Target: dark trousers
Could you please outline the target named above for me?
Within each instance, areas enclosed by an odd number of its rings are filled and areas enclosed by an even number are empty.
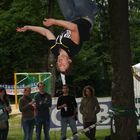
[[[95,135],[96,131],[96,127],[93,128],[89,130],[90,131],[85,132],[85,134],[89,139],[90,140],[96,140]],[[84,127],[85,128],[86,128],[96,123],[90,122],[85,122],[83,123]]]
[[[6,125],[7,123],[7,128],[3,129],[0,129],[0,140],[7,140],[8,133],[9,129],[9,124],[7,120]]]
[[[49,132],[50,128],[50,121],[48,120],[40,120],[38,121],[37,119],[36,124],[36,140],[41,140],[41,131],[43,126],[44,134],[44,138],[45,136],[44,140],[50,140]]]

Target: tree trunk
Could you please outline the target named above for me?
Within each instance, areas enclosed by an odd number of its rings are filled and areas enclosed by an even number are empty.
[[[53,97],[55,94],[55,85],[56,77],[56,73],[55,69],[56,71],[55,64],[54,56],[51,52],[49,48],[48,64],[49,73],[50,71],[52,75],[51,82],[51,88],[52,86],[51,91]],[[54,3],[53,5],[54,0],[49,0],[48,3],[48,17],[53,17],[53,7]]]
[[[112,92],[112,109],[114,110],[115,114],[113,120],[114,118],[114,124],[112,128],[111,129],[111,134],[112,140],[136,140],[136,117],[134,108],[135,110],[134,98],[133,81],[131,69],[131,54],[129,38],[129,32],[128,11],[128,0],[108,0],[109,8],[110,19],[111,33],[111,38],[112,58],[113,71]]]

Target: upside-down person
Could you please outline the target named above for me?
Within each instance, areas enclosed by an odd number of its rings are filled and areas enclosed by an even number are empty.
[[[56,56],[57,62],[56,61],[58,71],[62,73],[67,74],[71,65],[73,57],[79,52],[84,41],[90,40],[89,39],[91,30],[93,25],[93,21],[95,16],[96,10],[96,5],[94,1],[88,0],[80,0],[79,2],[75,0],[58,0],[61,10],[66,20],[60,20],[51,18],[49,19],[44,18],[43,24],[44,26],[49,27],[55,25],[55,26],[59,26],[64,28],[62,32],[56,37],[55,36],[49,29],[43,27],[35,26],[30,26],[18,27],[17,30],[19,32],[24,32],[28,30],[33,31],[39,33],[44,36],[49,40],[50,48],[53,54]]]

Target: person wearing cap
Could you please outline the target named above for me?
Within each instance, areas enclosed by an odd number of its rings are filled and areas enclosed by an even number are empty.
[[[71,66],[73,58],[80,50],[83,43],[85,41],[89,40],[91,30],[92,30],[94,18],[96,13],[97,9],[95,2],[96,1],[88,0],[81,0],[80,2],[75,0],[67,0],[69,1],[63,0],[58,0],[59,5],[63,14],[66,19],[67,20],[62,20],[50,18],[48,19],[44,18],[43,25],[47,27],[53,26],[59,26],[64,28],[62,32],[56,37],[55,36],[50,30],[43,27],[34,26],[30,26],[18,27],[16,30],[19,32],[24,32],[29,30],[32,31],[36,32],[46,37],[49,41],[49,45],[52,52],[56,57],[57,61],[56,64],[58,71],[65,74],[69,73],[69,70]]]

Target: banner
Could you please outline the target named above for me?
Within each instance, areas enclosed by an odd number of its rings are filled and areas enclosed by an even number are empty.
[[[105,97],[107,98],[98,98],[98,101],[100,105],[101,110],[97,115],[97,121],[101,120],[103,118],[108,116],[108,112],[111,106],[111,98],[109,97]],[[61,124],[60,123],[60,110],[57,110],[56,106],[57,100],[59,98],[53,98],[53,104],[51,108],[51,128],[54,129],[60,129]],[[80,112],[79,111],[80,103],[82,98],[78,98],[76,99],[78,106],[78,113],[77,128],[83,128],[82,116]],[[97,129],[101,129],[110,128],[110,118],[108,119],[98,126],[97,125]]]

